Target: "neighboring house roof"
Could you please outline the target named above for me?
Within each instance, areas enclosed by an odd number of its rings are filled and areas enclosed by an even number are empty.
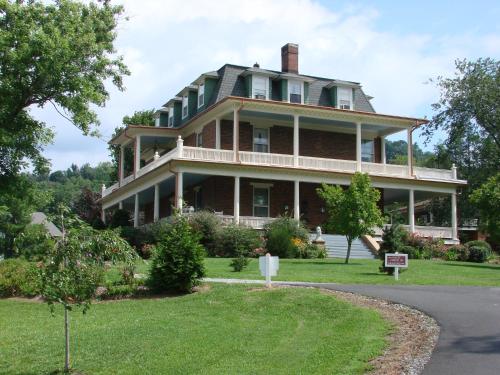
[[[46,215],[44,213],[40,212],[34,212],[31,216],[31,224],[40,224],[44,225],[44,226],[48,232],[52,237],[61,237],[62,233],[52,222],[48,220]]]

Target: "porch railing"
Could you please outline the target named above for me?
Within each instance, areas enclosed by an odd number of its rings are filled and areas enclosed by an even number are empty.
[[[450,239],[452,238],[452,227],[424,226],[415,226],[415,233],[420,236],[425,237],[439,238]],[[374,228],[375,235],[381,236],[384,228]],[[410,225],[402,225],[406,230],[410,230]],[[391,227],[390,223],[383,226],[386,227]]]

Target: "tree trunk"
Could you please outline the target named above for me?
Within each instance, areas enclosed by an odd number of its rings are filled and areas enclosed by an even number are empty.
[[[64,370],[65,372],[69,372],[70,366],[70,354],[69,349],[70,351],[69,344],[69,320],[68,311],[65,307],[64,310],[65,330],[65,361]]]
[[[348,238],[347,237],[347,241],[348,245],[346,257],[345,262],[345,264],[348,264],[351,250],[352,239]]]

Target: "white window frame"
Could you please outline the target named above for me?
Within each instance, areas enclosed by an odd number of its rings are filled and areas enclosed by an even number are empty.
[[[255,213],[255,208],[258,207],[267,207],[267,216],[261,216],[269,218],[270,216],[270,187],[272,186],[266,185],[268,186],[264,186],[265,184],[259,185],[261,184],[256,184],[253,186],[252,199],[252,213],[254,217],[257,217]],[[255,189],[260,189],[267,190],[267,205],[256,205],[255,202]]]
[[[260,80],[260,79],[264,80],[265,100],[268,100],[269,98],[269,77],[260,75],[254,75],[256,74],[252,75],[252,94],[251,98],[253,99],[257,99],[255,98],[256,94],[256,86],[255,84],[256,80]]]
[[[198,87],[198,96],[197,94],[198,102],[198,108],[202,107],[204,105],[205,101],[204,102],[205,94],[205,84],[203,81]],[[201,97],[201,101],[200,99]]]
[[[267,133],[267,152],[261,152],[264,153],[270,153],[270,129],[266,127],[255,127],[254,125],[252,135],[252,151],[255,152],[259,152],[257,151],[256,151],[255,134],[257,130],[265,130]]]
[[[188,103],[189,105],[188,95],[184,95],[182,98],[182,119],[184,119],[188,117],[189,112]]]
[[[297,80],[288,80],[287,90],[288,94],[288,102],[292,103],[290,99],[291,97],[291,86],[292,84],[296,84],[300,85],[300,90],[301,100],[300,104],[304,104],[304,82]],[[298,104],[300,103],[296,103],[294,104]]]
[[[169,107],[168,112],[168,116],[167,127],[169,128],[173,128],[174,126],[174,107],[172,106],[173,107]]]
[[[337,109],[353,110],[354,104],[353,91],[351,87],[338,87],[337,90]],[[345,101],[349,100],[349,109],[342,108],[342,105],[340,104],[342,100]]]
[[[196,134],[196,147],[203,147],[203,132],[194,133]]]

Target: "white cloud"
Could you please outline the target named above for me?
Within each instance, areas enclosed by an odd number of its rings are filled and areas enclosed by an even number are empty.
[[[101,132],[107,136],[111,135],[115,126],[119,125],[123,116],[137,110],[160,106],[203,72],[217,69],[225,62],[250,66],[257,61],[264,68],[280,69],[280,47],[287,42],[300,43],[299,69],[302,73],[361,82],[366,92],[375,97],[373,104],[378,112],[402,115],[423,116],[422,108],[428,108],[437,96],[436,88],[424,83],[431,77],[452,72],[454,59],[465,57],[494,56],[500,54],[500,36],[493,34],[480,36],[465,31],[459,35],[433,35],[422,32],[399,34],[380,31],[377,27],[379,9],[353,6],[333,11],[313,0],[223,0],[216,2],[188,0],[123,0],[129,20],[120,25],[117,47],[133,74],[124,80],[128,91],[111,90],[111,100],[99,112],[102,122]],[[74,133],[63,119],[50,116],[50,124],[54,124],[58,134],[55,144],[49,148],[55,168],[64,168],[73,162],[107,160],[108,154],[105,143],[91,140]],[[78,157],[87,145],[92,158]],[[68,151],[68,144],[73,145],[78,152]]]

